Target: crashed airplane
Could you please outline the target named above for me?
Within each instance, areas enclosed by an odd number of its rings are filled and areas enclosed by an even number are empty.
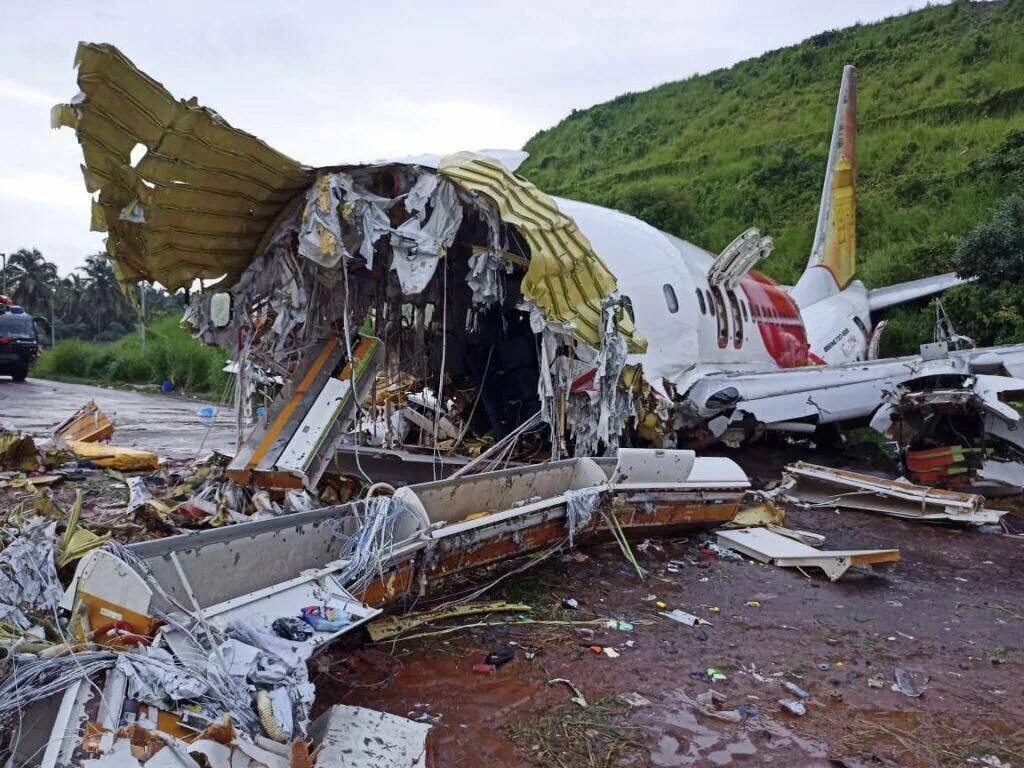
[[[358,751],[403,731],[403,764],[422,764],[424,730],[401,718],[336,706],[311,723],[314,690],[305,664],[313,653],[390,609],[469,581],[477,582],[443,607],[458,606],[482,594],[480,572],[515,572],[586,539],[610,536],[643,579],[626,537],[705,529],[733,520],[749,481],[734,462],[678,449],[711,438],[746,439],[768,428],[807,434],[821,424],[869,418],[897,384],[917,393],[927,378],[971,391],[1001,431],[1016,434],[1013,401],[1024,384],[1007,376],[1024,348],[985,353],[938,350],[896,361],[871,361],[870,311],[941,290],[957,281],[949,275],[871,292],[854,279],[854,70],[846,69],[814,249],[805,275],[789,290],[750,270],[771,251],[771,241],[750,229],[717,256],[618,212],[545,195],[514,172],[523,153],[470,153],[314,169],[300,165],[191,101],[178,101],[111,46],[82,44],[77,54],[80,96],[54,109],[53,124],[74,126],[84,154],[86,187],[94,194],[93,220],[123,281],[155,280],[173,290],[203,280],[184,318],[201,340],[231,349],[240,442],[214,498],[194,497],[180,507],[208,519],[208,529],[125,546],[109,540],[85,553],[65,591],[52,567],[36,568],[18,605],[55,623],[48,637],[17,612],[24,656],[0,687],[0,719],[21,724],[5,748],[16,766],[313,765],[307,740],[358,765],[380,765]],[[836,580],[852,565],[895,563],[899,550],[818,550],[775,530],[768,537],[743,528],[722,540],[768,563],[820,567]],[[55,524],[28,528],[6,557],[50,564]],[[913,420],[901,401],[885,402],[891,429],[903,435]],[[916,487],[888,488],[897,514]]]
[[[619,446],[685,447],[717,439],[738,442],[769,430],[811,433],[824,423],[869,422],[887,392],[911,382],[971,387],[978,357],[1006,379],[1000,392],[1024,391],[1024,382],[1006,376],[1024,368],[1024,345],[985,352],[932,349],[926,354],[891,360],[872,359],[881,327],[872,330],[871,312],[941,291],[960,281],[950,274],[870,291],[855,279],[855,69],[844,69],[815,239],[807,269],[789,289],[752,270],[772,249],[771,239],[751,228],[716,255],[620,212],[546,195],[515,173],[523,152],[463,153],[313,169],[285,157],[192,100],[178,101],[110,45],[81,44],[76,56],[81,92],[70,104],[54,107],[53,124],[74,127],[82,147],[87,188],[94,194],[93,227],[108,232],[107,249],[123,281],[157,280],[172,290],[206,280],[184,317],[200,339],[232,349],[241,445],[228,473],[238,485],[294,492],[311,489],[330,466],[370,483],[383,476],[411,481],[436,479],[497,444],[490,460],[520,461],[614,453]]]

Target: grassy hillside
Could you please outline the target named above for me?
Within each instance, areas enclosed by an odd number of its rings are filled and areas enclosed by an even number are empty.
[[[178,315],[162,317],[148,327],[146,348],[142,349],[140,335],[134,331],[111,343],[88,342],[68,338],[45,352],[29,374],[33,377],[75,381],[83,383],[161,385],[164,380],[172,380],[177,391],[220,400],[228,390],[230,376],[221,370],[229,357],[225,351],[202,345],[181,327]]]
[[[775,238],[776,252],[761,268],[784,283],[794,281],[804,266],[812,239],[842,66],[849,62],[859,67],[858,210],[859,276],[871,287],[946,270],[959,238],[989,215],[1001,199],[1024,186],[1024,0],[987,3],[958,2],[843,30],[823,32],[806,41],[733,66],[576,111],[552,129],[539,132],[524,146],[532,155],[520,172],[546,191],[622,209],[662,228],[717,251],[748,226],[758,226]],[[911,332],[930,334],[930,311],[920,308],[902,312],[890,328],[889,349],[911,346]],[[1024,340],[1024,326],[1012,323],[997,330],[972,328],[985,342]],[[965,325],[984,294],[961,290],[951,301],[962,306]]]

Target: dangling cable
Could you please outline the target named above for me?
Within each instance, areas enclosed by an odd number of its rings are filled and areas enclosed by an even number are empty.
[[[347,262],[343,256],[342,261],[342,271],[344,278],[343,317],[343,331],[347,353],[350,382],[350,392],[357,425],[361,414],[355,378],[355,362],[351,345],[351,341],[349,321],[349,279]],[[353,432],[353,449],[356,466],[359,472],[370,486],[375,482],[362,468],[359,455],[359,445],[358,428]]]
[[[438,432],[443,404],[443,392],[446,361],[447,331],[447,295],[448,259],[446,254],[444,261],[442,309],[442,342],[440,368],[433,428],[433,437],[434,461],[433,468],[434,480],[443,479],[443,465],[440,458],[440,452],[438,448]]]

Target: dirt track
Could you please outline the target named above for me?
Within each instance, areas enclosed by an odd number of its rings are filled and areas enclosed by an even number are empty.
[[[7,424],[41,437],[49,437],[55,425],[72,414],[92,398],[114,422],[116,429],[112,444],[151,450],[164,458],[189,459],[209,454],[214,449],[233,453],[235,436],[232,408],[219,408],[212,427],[201,421],[197,413],[200,408],[211,404],[204,401],[172,395],[148,394],[37,379],[30,379],[23,383],[15,383],[6,378],[0,378],[0,424]]]

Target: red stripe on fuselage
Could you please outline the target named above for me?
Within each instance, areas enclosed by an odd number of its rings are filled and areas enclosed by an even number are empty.
[[[754,315],[753,319],[759,329],[765,348],[780,367],[785,368],[805,366],[812,363],[808,355],[809,345],[799,309],[793,300],[772,279],[751,270],[741,279],[740,284]]]

